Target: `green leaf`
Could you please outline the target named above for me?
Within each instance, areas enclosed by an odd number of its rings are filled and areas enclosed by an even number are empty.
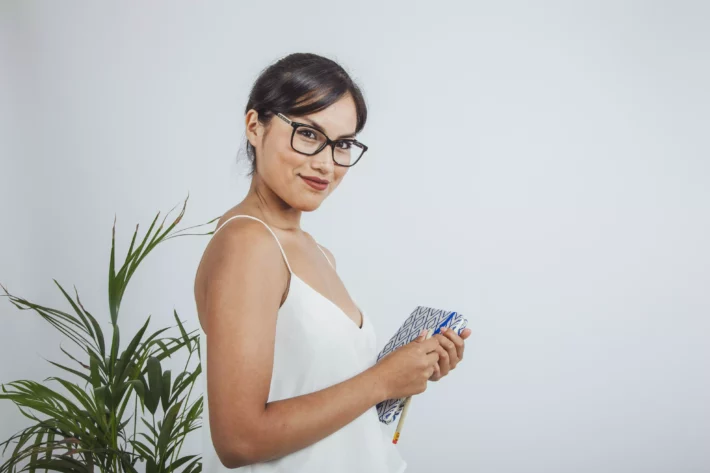
[[[88,383],[92,383],[90,377],[85,374],[73,369],[67,367],[57,363],[47,360],[49,363],[58,367],[83,379]]]
[[[121,382],[127,377],[130,366],[128,362],[134,357],[136,350],[145,332],[150,321],[150,315],[144,324],[131,341],[118,362],[116,368],[116,377],[114,382]]]
[[[90,473],[89,469],[79,461],[68,456],[63,456],[59,458],[53,458],[49,460],[43,460],[45,459],[38,460],[35,466],[38,468],[42,468],[49,469],[63,473]]]
[[[132,440],[131,444],[140,455],[144,458],[151,458],[153,455],[152,448],[137,440]]]
[[[39,432],[36,436],[33,450],[30,459],[30,465],[34,464],[37,460],[38,456],[38,449],[42,443],[43,436],[43,432]],[[30,473],[35,473],[36,469],[32,467],[29,470]]]
[[[152,429],[153,433],[153,437],[149,437],[146,433],[140,432],[139,435],[143,437],[153,446],[153,450],[155,449],[156,445],[156,440],[159,434],[155,431],[154,430],[156,429]]]
[[[180,384],[175,386],[173,394],[173,400],[177,398],[182,392],[189,387],[194,384],[197,379],[202,372],[201,365],[197,365],[194,372],[184,379]]]
[[[112,241],[110,257],[108,284],[109,305],[111,316],[111,321],[114,326],[117,322],[118,310],[118,305],[120,302],[117,296],[118,288],[118,281],[116,280],[115,267],[115,237],[116,215],[115,217],[112,232]]]
[[[173,427],[174,425],[182,403],[180,402],[171,407],[165,415],[158,440],[159,458],[165,458],[165,454],[168,444],[171,440]]]
[[[171,327],[166,327],[155,332],[144,342],[144,346],[148,346],[152,344],[157,337],[159,335],[163,332],[167,331]]]
[[[127,384],[133,387],[137,394],[139,398],[139,399],[143,400],[145,396],[145,391],[143,382],[140,380],[132,380],[127,382]]]
[[[120,458],[121,464],[123,468],[123,470],[129,473],[139,473],[131,463],[127,457],[127,455],[122,455]]]
[[[110,385],[106,385],[105,388],[106,388],[105,393],[105,404],[106,408],[109,413],[113,411],[115,406],[114,397],[112,390]]]
[[[173,347],[168,349],[168,351],[164,351],[158,355],[155,356],[160,360],[162,360],[170,356],[181,349],[185,346],[185,343],[182,341],[178,342],[177,341]]]
[[[146,469],[146,473],[158,473],[158,469],[156,464],[154,460],[151,457],[147,458]]]
[[[55,434],[53,431],[49,431],[47,435],[47,446],[48,446],[47,450],[45,454],[45,459],[50,459],[53,451],[54,440],[55,438]]]
[[[93,328],[95,341],[96,340],[98,343],[99,348],[101,356],[105,356],[105,344],[103,332],[95,318],[85,309],[81,303],[77,293],[77,301],[80,306],[89,320]]]
[[[203,396],[200,396],[197,400],[193,405],[186,415],[186,418],[190,419],[191,421],[198,420],[201,418],[203,407]]]
[[[13,452],[11,459],[11,466],[12,468],[8,471],[13,471],[16,461],[15,459],[20,457],[21,448],[25,445],[29,439],[32,431],[24,431],[20,436],[16,447]]]
[[[80,404],[84,408],[89,411],[95,409],[95,405],[92,401],[90,397],[83,389],[79,387],[75,384],[65,380],[57,377],[49,377],[48,380],[53,380],[58,382],[68,391],[69,391]]]
[[[178,325],[179,329],[187,347],[191,350],[192,349],[191,347],[190,340],[185,330],[183,325],[179,319],[178,316],[177,312],[174,308],[174,317]]]
[[[115,277],[116,282],[114,290],[112,306],[112,321],[114,316],[117,318],[121,300],[126,287],[133,273],[141,261],[147,254],[150,250],[149,248],[142,256],[141,253],[161,212],[158,212],[142,242],[134,252],[128,254],[123,265]],[[136,235],[138,230],[138,226],[136,226]]]
[[[108,386],[101,386],[94,389],[94,398],[96,405],[97,418],[101,426],[104,430],[108,430],[108,425],[106,421],[106,412],[107,408],[106,403]]]
[[[107,366],[109,375],[109,379],[113,380],[115,373],[115,367],[117,359],[120,342],[119,326],[115,324],[113,326],[113,336],[112,341],[110,358]]]
[[[141,419],[146,427],[148,427],[148,431],[150,431],[157,440],[158,436],[158,431],[144,419]],[[151,440],[152,443],[154,444],[155,443]]]
[[[201,473],[202,471],[202,457],[197,457],[199,458],[194,459],[183,471],[182,473]]]
[[[175,387],[179,386],[183,379],[184,378],[190,374],[191,373],[187,371],[183,371],[178,374],[174,381],[174,385]]]
[[[160,243],[181,233],[172,231],[183,217],[187,203],[186,199],[182,211],[171,225],[166,223],[172,209],[158,226],[159,212],[144,237],[139,239],[137,225],[124,262],[119,269],[116,257],[116,217],[113,222],[108,284],[110,317],[113,330],[110,348],[98,321],[83,305],[76,288],[72,297],[58,281],[53,281],[73,309],[68,313],[33,303],[6,293],[11,303],[20,310],[32,310],[86,352],[86,357],[75,357],[60,345],[62,352],[77,364],[49,361],[55,367],[74,376],[67,380],[53,376],[45,379],[59,382],[64,388],[61,394],[40,383],[23,380],[2,385],[1,399],[12,400],[21,414],[37,424],[14,437],[15,456],[0,466],[0,473],[35,470],[41,461],[47,470],[76,473],[87,471],[136,472],[135,466],[139,455],[149,460],[143,470],[163,473],[180,469],[188,473],[201,472],[200,457],[193,455],[180,457],[179,452],[185,435],[193,430],[202,411],[202,397],[190,407],[187,398],[180,400],[181,392],[194,385],[194,374],[184,370],[173,381],[171,371],[160,361],[187,347],[190,356],[195,345],[199,354],[199,340],[186,330],[174,308],[174,314],[180,333],[178,338],[162,337],[167,328],[156,331],[145,341],[148,322],[131,338],[131,342],[121,352],[120,333],[117,321],[122,298],[130,280],[144,258]],[[162,403],[164,418],[152,426],[137,412],[127,418],[122,414],[132,398],[130,388],[134,390],[143,410],[151,402],[153,415]],[[141,432],[141,442],[136,442],[137,432],[126,434],[132,419],[134,426],[141,422],[148,426],[147,435]],[[73,456],[56,454],[67,450],[67,440],[72,438]],[[182,404],[188,405],[189,412],[181,417],[180,412]],[[132,444],[135,455],[124,452]],[[161,452],[161,459],[154,458],[157,450]],[[89,383],[92,388],[82,387],[83,382]]]
[[[169,466],[167,471],[170,472],[176,471],[179,467],[194,458],[199,457],[196,455],[189,455],[183,457],[176,460],[171,464]]]
[[[200,335],[197,336],[198,340],[196,344],[195,345],[198,356],[198,359],[200,362],[201,365],[202,356],[201,358],[201,344],[199,341],[199,339]]]
[[[118,431],[122,431],[129,422],[130,422],[132,418],[130,415],[129,418],[125,421],[119,424],[118,428],[117,429]]]
[[[162,355],[169,357],[170,355],[170,350],[166,344],[161,340],[157,340],[155,343],[162,349]]]
[[[94,388],[98,388],[102,384],[102,380],[99,371],[99,364],[100,362],[94,355],[90,355],[90,382]]]
[[[161,399],[164,413],[168,411],[170,397],[171,385],[171,370],[166,370],[163,374],[162,378],[161,393]]]
[[[60,344],[60,350],[69,358],[84,368],[88,369],[89,367],[84,363],[79,360],[61,346],[61,342]],[[89,353],[93,352],[90,349]]]
[[[146,391],[146,406],[152,414],[155,414],[159,402],[161,397],[162,370],[161,368],[160,361],[155,357],[150,357],[147,361],[149,387]]]
[[[82,309],[72,299],[57,280],[53,278],[53,280],[72,307],[81,320],[83,327],[84,331],[95,340],[95,335],[89,322]],[[75,292],[78,301],[78,292],[75,287]]]
[[[33,310],[41,316],[46,321],[64,335],[79,346],[83,347],[90,344],[89,340],[81,334],[86,332],[76,318],[64,312],[35,304],[27,300],[13,296],[8,294],[12,303],[21,310]],[[77,331],[76,328],[81,328],[81,331]]]
[[[124,382],[117,387],[115,392],[115,396],[118,407],[116,414],[116,419],[122,419],[124,415],[126,409],[131,399],[130,392],[127,390],[130,386],[128,382]]]

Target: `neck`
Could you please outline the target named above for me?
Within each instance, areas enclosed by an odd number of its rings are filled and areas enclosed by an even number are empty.
[[[300,223],[302,211],[294,208],[289,205],[280,197],[256,174],[252,178],[251,186],[241,205],[253,210],[256,213],[270,226],[286,231],[301,231]]]

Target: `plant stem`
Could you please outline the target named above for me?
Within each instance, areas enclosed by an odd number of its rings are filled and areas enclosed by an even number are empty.
[[[173,451],[170,461],[171,465],[177,456],[179,459],[179,455],[183,442],[184,444],[184,437],[182,437],[175,449]],[[190,385],[190,389],[186,398],[184,398],[185,403],[183,405],[182,414],[178,416],[178,419],[182,419],[187,409],[190,396],[194,383],[194,382]],[[186,372],[191,358],[194,351],[190,351],[183,372]]]
[[[137,426],[137,405],[139,401],[139,397],[137,391],[136,393],[135,388],[131,388],[134,390],[135,397],[134,414],[134,426],[133,437],[132,450],[132,454],[135,454],[135,442]]]
[[[155,449],[154,453],[154,457],[156,462],[159,468],[158,457],[158,449],[157,440],[159,439],[156,439]],[[154,430],[158,430],[156,428],[155,418],[155,414],[153,412],[152,417],[152,425]]]
[[[111,419],[111,440],[114,451],[118,451],[117,426],[117,422],[116,415],[115,406],[112,406]],[[114,471],[118,472],[118,459],[115,453],[113,453],[113,457]],[[115,395],[112,391],[111,396]]]

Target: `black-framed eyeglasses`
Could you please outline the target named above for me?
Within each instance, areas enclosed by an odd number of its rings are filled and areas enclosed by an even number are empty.
[[[293,127],[291,139],[291,145],[294,150],[302,154],[311,156],[317,154],[326,146],[331,146],[333,160],[336,165],[346,167],[352,167],[357,163],[368,148],[367,146],[354,139],[346,138],[336,140],[332,140],[325,135],[322,131],[310,125],[293,121],[280,113],[276,113],[277,116]]]

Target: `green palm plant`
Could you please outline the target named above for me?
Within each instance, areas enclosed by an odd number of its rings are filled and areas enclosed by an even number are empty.
[[[159,212],[139,245],[134,248],[139,228],[137,224],[125,261],[119,270],[115,271],[115,219],[113,224],[108,286],[111,339],[108,347],[100,324],[84,306],[76,289],[73,299],[58,281],[53,280],[71,307],[70,313],[50,308],[10,294],[4,286],[0,285],[12,304],[20,310],[33,310],[71,341],[84,353],[79,359],[60,346],[73,367],[50,361],[52,365],[72,375],[74,380],[53,376],[43,380],[57,382],[66,392],[50,388],[48,384],[27,380],[14,381],[3,385],[0,399],[12,400],[23,415],[34,422],[1,444],[4,453],[11,443],[16,443],[11,455],[0,467],[0,473],[43,470],[68,473],[91,472],[136,472],[137,461],[145,462],[145,473],[183,472],[194,473],[202,470],[201,456],[180,454],[186,435],[201,427],[203,396],[191,399],[193,387],[201,372],[198,330],[187,333],[175,310],[174,315],[178,332],[174,337],[164,333],[175,326],[163,328],[147,335],[150,316],[121,351],[118,320],[120,305],[129,281],[144,258],[159,244],[174,237],[190,235],[209,235],[215,233],[182,233],[187,230],[210,224],[216,220],[177,231],[172,231],[184,216],[189,194],[178,217],[164,229],[168,213],[153,233]],[[162,365],[175,353],[185,354],[188,360],[176,376]],[[194,353],[198,359],[191,365]]]

